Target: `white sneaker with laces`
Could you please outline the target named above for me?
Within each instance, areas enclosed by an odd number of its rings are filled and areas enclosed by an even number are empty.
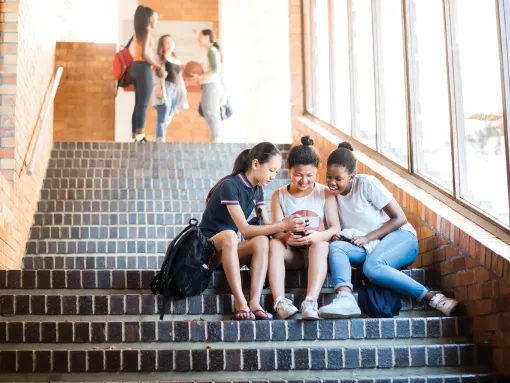
[[[353,318],[361,316],[361,311],[358,305],[356,300],[353,295],[344,291],[340,291],[337,295],[331,304],[322,307],[319,311],[319,315],[324,318],[329,318],[333,319],[340,318]]]
[[[274,305],[274,309],[276,313],[280,319],[287,319],[294,315],[298,312],[298,307],[294,306],[292,301],[288,299],[283,297],[278,297]]]
[[[320,319],[318,312],[318,305],[317,300],[310,298],[306,298],[302,303],[301,308],[302,316],[302,320],[316,320]]]
[[[451,316],[457,307],[459,303],[457,300],[450,298],[446,297],[443,293],[436,293],[431,300],[429,304],[431,307],[436,309],[441,312],[447,316]]]

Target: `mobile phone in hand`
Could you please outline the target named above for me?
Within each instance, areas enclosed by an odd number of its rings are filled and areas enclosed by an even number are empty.
[[[307,235],[306,232],[302,231],[299,231],[292,233],[297,236],[303,237]]]

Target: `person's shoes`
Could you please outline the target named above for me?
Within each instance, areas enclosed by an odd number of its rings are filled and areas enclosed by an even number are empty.
[[[317,300],[316,300],[309,298],[304,301],[303,301],[301,306],[302,318],[304,320],[316,320],[320,319],[318,311],[318,305]]]
[[[282,298],[277,299],[277,300],[274,305],[274,309],[276,313],[280,319],[287,319],[291,317],[297,313],[298,311],[297,307],[294,306],[292,301],[286,298],[280,297]]]
[[[348,318],[355,318],[361,316],[361,311],[358,305],[356,300],[353,295],[344,291],[340,291],[336,296],[331,304],[322,307],[319,311],[319,315],[323,318],[337,319]]]
[[[436,309],[441,312],[447,316],[451,316],[458,306],[459,302],[454,299],[446,297],[443,293],[436,293],[429,303],[431,307]]]

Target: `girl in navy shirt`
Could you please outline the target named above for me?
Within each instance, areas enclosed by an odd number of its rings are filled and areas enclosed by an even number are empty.
[[[296,215],[287,217],[279,223],[270,224],[264,204],[263,186],[267,185],[274,180],[281,167],[282,157],[277,148],[269,142],[263,142],[248,150],[242,151],[235,161],[232,174],[221,179],[210,191],[206,200],[206,206],[200,226],[202,233],[212,240],[217,252],[212,261],[213,268],[222,265],[235,300],[234,320],[272,319],[271,315],[262,309],[260,303],[261,293],[266,276],[268,264],[269,242],[268,235],[284,231],[304,231],[306,226],[305,220]],[[249,303],[243,294],[241,282],[240,267],[250,263],[251,278]],[[260,226],[248,224],[247,219],[256,207],[260,212],[264,225]],[[238,230],[246,240],[238,244],[237,234]]]

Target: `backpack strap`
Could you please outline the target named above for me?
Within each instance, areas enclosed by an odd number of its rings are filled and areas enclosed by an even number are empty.
[[[125,48],[129,49],[130,46],[134,38],[134,34],[130,39],[125,47]]]

